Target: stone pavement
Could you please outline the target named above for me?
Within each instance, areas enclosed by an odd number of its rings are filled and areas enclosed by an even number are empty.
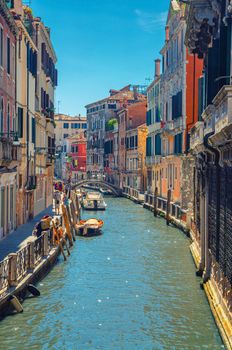
[[[33,240],[32,232],[36,223],[39,222],[44,215],[52,215],[53,211],[52,206],[50,206],[38,215],[31,220],[24,224],[18,227],[17,229],[7,236],[0,241],[0,261],[2,261],[8,254],[13,253],[19,250],[23,245],[31,240]]]

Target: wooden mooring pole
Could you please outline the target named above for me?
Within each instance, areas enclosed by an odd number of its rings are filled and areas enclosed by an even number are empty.
[[[154,216],[157,217],[157,201],[158,193],[158,189],[156,186],[154,196]]]
[[[169,227],[170,221],[170,211],[171,195],[171,191],[169,188],[167,195],[167,204],[166,219],[166,223]]]

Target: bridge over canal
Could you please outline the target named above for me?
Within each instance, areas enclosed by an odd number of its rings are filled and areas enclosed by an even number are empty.
[[[101,180],[93,179],[85,179],[87,180],[82,180],[78,181],[74,184],[72,186],[73,189],[83,187],[81,186],[88,185],[98,185],[99,187],[106,188],[109,190],[111,190],[114,195],[117,196],[122,196],[122,190],[116,186]]]

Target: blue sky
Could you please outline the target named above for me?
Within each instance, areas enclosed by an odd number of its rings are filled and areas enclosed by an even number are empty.
[[[147,78],[154,78],[154,62],[164,41],[164,29],[170,0],[44,0],[32,0],[32,6],[34,15],[41,17],[45,24],[51,28],[51,34],[58,59],[59,83],[56,93],[56,109],[60,100],[60,112],[72,115],[85,114],[85,105],[107,96],[111,88],[118,89],[130,83],[135,84],[144,84]]]

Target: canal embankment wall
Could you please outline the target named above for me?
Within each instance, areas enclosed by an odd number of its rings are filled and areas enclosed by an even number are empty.
[[[232,350],[232,310],[230,300],[232,293],[231,287],[228,283],[228,289],[221,285],[226,283],[226,280],[215,262],[211,260],[211,264],[210,273],[207,279],[202,278],[201,286],[204,290],[213,315],[221,336],[225,345],[228,350]],[[168,223],[173,225],[185,233],[191,239],[190,250],[197,270],[195,274],[199,274],[201,262],[201,252],[200,242],[195,232],[194,222],[193,222],[192,217],[187,211],[183,210],[177,204],[170,202],[170,203],[165,199],[157,197],[155,200],[154,195],[144,196],[144,201],[138,200],[138,197],[124,192],[124,197],[129,199],[138,204],[142,204],[143,207],[153,212],[155,216],[163,217]]]

